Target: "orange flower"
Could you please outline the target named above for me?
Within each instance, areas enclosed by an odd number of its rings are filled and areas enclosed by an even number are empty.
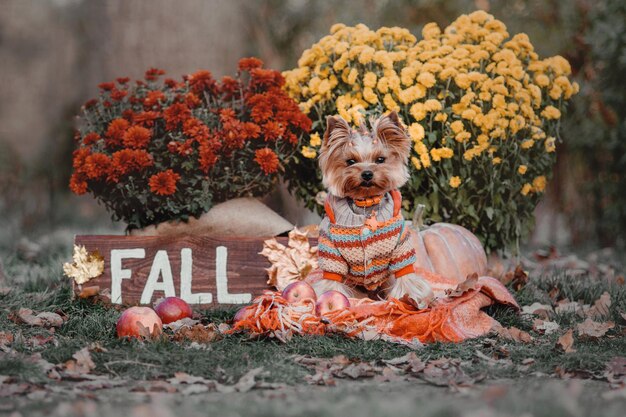
[[[150,188],[153,193],[159,195],[170,195],[176,193],[176,186],[177,182],[180,178],[180,175],[176,173],[173,170],[169,169],[168,170],[155,174],[150,177],[149,182]]]
[[[78,195],[86,194],[88,184],[84,178],[80,175],[76,173],[73,173],[70,179],[69,186],[72,192]]]
[[[277,140],[281,138],[284,132],[285,128],[278,123],[274,121],[268,121],[262,128],[265,141],[273,140]]]
[[[109,91],[114,89],[115,87],[115,83],[111,82],[104,82],[104,83],[97,84],[99,88],[105,91]]]
[[[179,125],[184,122],[191,117],[191,112],[187,105],[182,103],[175,103],[165,109],[163,113],[166,121],[166,128],[169,130],[175,130]]]
[[[217,84],[210,71],[202,70],[187,76],[187,80],[191,89],[194,93],[201,94],[205,91],[207,91],[214,95],[217,91]]]
[[[204,140],[208,139],[210,131],[208,127],[200,120],[196,118],[191,118],[184,122],[183,130],[184,134],[189,138],[198,141]]]
[[[134,171],[140,171],[145,168],[152,166],[153,162],[152,156],[145,150],[124,149],[113,153],[112,158],[110,172],[107,180],[113,182],[117,183],[122,175]]]
[[[85,158],[85,162],[83,166],[83,171],[88,179],[99,179],[104,176],[108,174],[111,162],[110,158],[106,155],[102,153],[93,153]]]
[[[91,132],[84,136],[83,140],[83,144],[86,145],[90,145],[96,142],[100,139],[100,135],[99,134],[94,132]]]
[[[264,148],[256,150],[255,155],[255,161],[260,165],[261,169],[266,175],[274,173],[278,170],[279,164],[279,160],[276,154],[271,149],[267,148]]]
[[[259,59],[254,57],[250,57],[246,58],[243,58],[239,60],[238,66],[240,71],[248,71],[255,68],[259,68],[263,66],[263,62]]]
[[[124,119],[119,118],[111,121],[107,129],[106,134],[106,144],[110,147],[114,146],[118,146],[122,143],[123,137],[127,130],[130,125],[128,121]]]
[[[150,91],[146,96],[143,103],[145,108],[148,109],[152,108],[155,106],[159,106],[161,102],[165,100],[166,99],[165,95],[162,91],[158,90],[154,90],[156,91]]]
[[[258,137],[261,132],[261,128],[256,124],[251,122],[245,122],[243,125],[242,131],[242,135],[247,139],[254,139]]]
[[[134,114],[132,119],[134,123],[142,125],[145,127],[153,127],[156,119],[160,117],[160,113],[153,111],[146,111],[140,113]]]
[[[123,137],[123,142],[126,147],[136,149],[141,148],[145,148],[151,140],[151,131],[143,127],[139,126],[131,126],[125,133]]]
[[[149,68],[145,73],[145,74],[144,78],[148,81],[155,81],[159,78],[158,77],[165,74],[165,71],[160,69],[154,68]]]

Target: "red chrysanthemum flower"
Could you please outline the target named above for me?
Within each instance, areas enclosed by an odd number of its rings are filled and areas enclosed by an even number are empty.
[[[139,126],[131,126],[125,133],[123,137],[123,143],[126,147],[136,149],[141,148],[145,148],[151,140],[151,131],[145,127]]]
[[[166,97],[164,93],[163,92],[159,90],[154,90],[156,91],[150,91],[146,96],[144,100],[144,106],[146,109],[150,109],[154,107],[158,107],[160,106],[162,101],[165,101]]]
[[[187,80],[191,89],[194,93],[201,94],[206,91],[214,95],[217,91],[217,84],[210,71],[202,70],[187,76]]]
[[[155,174],[150,177],[149,182],[150,188],[153,193],[159,195],[170,195],[176,193],[176,187],[177,183],[181,176],[173,171],[174,170],[169,169],[168,170]]]
[[[250,84],[253,89],[268,89],[273,87],[280,88],[284,85],[285,81],[284,78],[280,72],[274,70],[258,68],[253,68],[255,69],[250,70],[251,79]]]
[[[83,176],[76,173],[71,175],[69,186],[71,191],[76,194],[81,195],[86,193],[88,185],[86,181]]]
[[[111,160],[111,166],[109,175],[107,180],[113,182],[118,182],[120,177],[128,173],[140,171],[154,164],[152,157],[147,151],[141,149],[137,150],[133,149],[124,149],[113,153]]]
[[[183,103],[175,103],[165,109],[163,113],[166,121],[166,128],[169,130],[173,130],[177,128],[180,124],[184,122],[191,117],[191,112],[187,105]]]
[[[210,140],[201,142],[199,148],[199,164],[202,171],[206,173],[214,166],[218,159],[217,156],[217,151],[220,147],[218,140],[214,139]]]
[[[126,90],[122,90],[114,89],[111,92],[111,99],[115,101],[121,101],[128,93]]]
[[[160,69],[154,68],[149,68],[145,73],[145,74],[144,78],[148,81],[156,81],[159,77],[160,76],[165,74],[165,71]]]
[[[260,166],[262,171],[267,175],[274,173],[278,170],[279,165],[279,161],[278,157],[275,152],[268,148],[264,148],[256,150],[255,155],[255,162]]]
[[[110,169],[111,159],[106,155],[102,153],[93,153],[85,158],[85,160],[82,171],[88,179],[99,179],[107,175]]]
[[[76,172],[82,172],[84,166],[85,160],[91,153],[90,149],[88,148],[77,148],[73,153],[73,167]]]
[[[194,108],[198,107],[202,103],[201,101],[196,94],[189,92],[191,93],[186,94],[185,97],[185,102],[190,108]]]
[[[114,89],[115,87],[115,83],[111,82],[106,82],[98,84],[98,87],[102,90],[106,91],[110,91]]]
[[[253,57],[246,57],[248,58],[243,58],[239,60],[238,67],[240,71],[248,71],[253,69],[262,67],[264,62],[257,58]]]
[[[166,78],[164,81],[165,86],[166,86],[169,88],[174,88],[178,86],[178,84],[175,80],[170,78]]]
[[[153,111],[144,111],[146,112],[137,113],[133,115],[133,122],[142,126],[150,128],[154,126],[156,120],[160,117],[160,113]]]
[[[279,140],[282,136],[285,130],[284,125],[274,121],[269,121],[262,126],[262,133],[264,137],[265,141],[274,141]]]
[[[120,77],[115,80],[121,85],[124,85],[128,83],[130,80],[130,78],[128,77]]]
[[[130,125],[128,121],[124,119],[119,118],[111,121],[109,125],[105,134],[105,139],[106,145],[110,147],[114,146],[118,146],[122,143],[123,137]]]
[[[261,130],[260,126],[254,123],[250,122],[245,122],[243,125],[242,131],[242,135],[247,139],[255,139],[260,135],[261,131]]]
[[[96,142],[101,139],[100,135],[99,134],[94,132],[90,132],[84,136],[83,140],[82,140],[84,145],[90,145]]]
[[[221,82],[220,91],[224,96],[224,100],[229,100],[232,98],[239,96],[239,92],[241,85],[239,81],[229,76],[224,76]]]
[[[189,138],[195,140],[199,142],[203,140],[207,140],[210,132],[208,127],[200,120],[196,118],[191,118],[184,122],[183,133]]]
[[[98,102],[98,100],[96,99],[89,99],[84,105],[85,109],[89,109],[95,106]]]

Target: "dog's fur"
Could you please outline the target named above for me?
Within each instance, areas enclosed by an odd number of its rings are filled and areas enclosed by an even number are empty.
[[[362,199],[382,195],[404,185],[409,177],[407,165],[411,147],[411,141],[396,112],[392,112],[371,122],[371,131],[367,130],[363,121],[358,130],[353,130],[344,119],[338,116],[327,116],[327,126],[319,156],[319,164],[323,177],[323,182],[329,193],[341,198]],[[406,294],[420,304],[425,305],[432,299],[432,291],[429,284],[422,278],[413,273],[395,279],[391,273],[390,278],[386,284],[386,297],[400,298]],[[336,281],[320,280],[314,287],[319,294],[329,290],[336,290],[353,297],[355,291],[347,285]],[[371,181],[364,181],[361,174],[365,171],[372,171],[373,175]]]

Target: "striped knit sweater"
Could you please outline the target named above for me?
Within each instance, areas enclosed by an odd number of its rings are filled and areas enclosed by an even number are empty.
[[[408,229],[404,225],[404,218],[400,212],[401,198],[399,191],[395,190],[386,194],[378,206],[367,208],[360,208],[353,205],[350,200],[329,195],[325,205],[326,216],[320,225],[320,232],[318,248],[319,264],[324,273],[324,278],[356,285],[365,286],[369,291],[378,288],[393,273],[397,278],[413,272],[413,265],[416,261],[415,251],[410,242]],[[372,211],[376,211],[377,227],[375,231],[365,225],[366,219],[370,217]]]

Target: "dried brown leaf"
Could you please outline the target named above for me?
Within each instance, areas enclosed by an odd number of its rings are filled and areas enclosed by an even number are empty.
[[[441,359],[430,361],[426,366],[424,370],[420,375],[420,378],[431,384],[438,386],[456,387],[459,386],[473,386],[475,379],[467,375],[461,368],[459,360],[453,359],[441,358]]]
[[[478,273],[473,273],[466,278],[466,280],[458,284],[454,290],[446,290],[445,294],[451,297],[459,297],[469,291],[475,290],[479,288],[478,281]]]
[[[32,309],[24,308],[20,308],[12,317],[13,320],[19,323],[23,323],[28,325],[42,327],[60,327],[63,323],[63,318],[59,314],[50,312],[42,312],[35,315]]]
[[[573,347],[574,343],[573,330],[569,329],[566,333],[559,337],[556,344],[556,348],[561,351],[565,353],[571,353],[577,351]]]
[[[599,299],[595,301],[593,306],[587,311],[587,316],[596,319],[608,318],[610,315],[611,298],[609,293],[605,291],[600,297]]]
[[[544,319],[548,319],[554,311],[551,306],[546,304],[542,304],[538,302],[536,302],[528,306],[522,306],[522,314],[533,315],[539,316]]]
[[[97,250],[92,253],[88,252],[84,246],[74,245],[73,263],[66,263],[63,265],[63,269],[66,276],[73,278],[76,284],[82,284],[89,281],[89,280],[99,276],[104,272],[104,259]]]
[[[500,337],[518,342],[524,343],[528,343],[532,342],[532,338],[530,334],[515,327],[505,328],[498,324],[497,324],[492,328]]]
[[[605,322],[601,323],[593,321],[591,318],[587,318],[584,322],[578,324],[577,328],[579,336],[583,338],[588,338],[595,339],[599,338],[603,336],[611,329],[615,327],[615,324],[612,322]]]
[[[79,293],[78,296],[80,298],[88,298],[93,297],[99,295],[100,291],[100,287],[98,286],[89,286],[87,287],[83,287]]]
[[[84,347],[84,348],[78,351],[73,354],[73,359],[68,360],[65,364],[64,367],[65,372],[69,374],[79,375],[88,374],[92,370],[96,368],[96,366],[91,357],[88,347]]]
[[[317,256],[317,247],[310,247],[307,234],[295,228],[289,234],[289,241],[287,246],[282,245],[274,238],[265,241],[263,248],[260,254],[264,256],[270,261],[271,265],[267,270],[269,279],[268,284],[276,287],[280,292],[289,284],[294,281],[304,279],[313,270],[318,268]]]
[[[558,323],[551,321],[543,320],[539,319],[535,319],[533,323],[533,329],[535,332],[548,335],[558,330],[560,327]]]
[[[202,344],[206,344],[221,339],[221,336],[217,330],[217,328],[213,323],[206,326],[201,324],[197,324],[191,327],[183,327],[176,331],[173,337],[173,340],[180,341],[188,340]]]
[[[523,269],[521,265],[517,265],[514,271],[510,271],[505,274],[501,281],[506,284],[511,283],[514,290],[519,291],[527,284],[529,279],[527,273]]]

